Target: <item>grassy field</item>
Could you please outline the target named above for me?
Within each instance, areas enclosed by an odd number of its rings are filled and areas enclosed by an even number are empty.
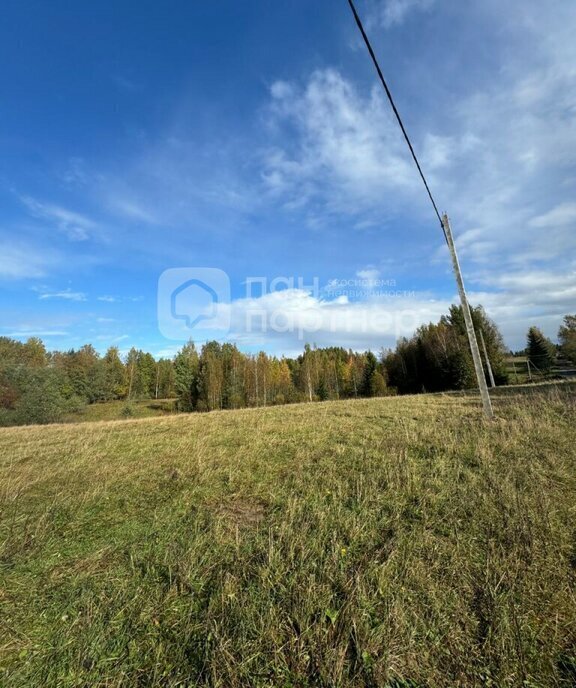
[[[0,429],[0,685],[8,687],[263,686],[575,686],[576,678],[576,401],[573,385],[496,397],[496,422],[482,422],[476,398],[451,395],[387,398],[108,422]]]
[[[64,418],[64,422],[78,422],[110,420],[121,420],[129,418],[148,418],[167,415],[176,412],[176,399],[147,399],[126,401],[126,400],[102,402],[87,405]]]
[[[138,400],[117,400],[81,405],[63,414],[60,422],[67,423],[77,423],[114,420],[125,420],[129,418],[148,418],[171,415],[177,413],[177,399],[140,399]],[[24,422],[19,416],[18,409],[0,409],[0,426],[6,426],[10,427]],[[27,422],[32,424],[37,423],[36,419]]]

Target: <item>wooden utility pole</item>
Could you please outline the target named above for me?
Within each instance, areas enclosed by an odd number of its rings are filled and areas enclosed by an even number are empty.
[[[423,172],[392,96],[374,52],[356,9],[353,0],[348,0],[351,9],[356,23],[365,43],[378,75],[402,132],[438,219],[441,223],[450,250],[454,271],[458,286],[467,332],[485,415],[489,419],[493,419],[493,411],[480,356],[470,310],[466,296],[462,277],[452,236],[448,216],[445,214],[441,217]]]
[[[131,397],[132,387],[133,383],[134,371],[135,364],[132,360],[130,371],[129,387],[128,394],[128,398],[130,401]]]
[[[479,332],[480,336],[480,340],[484,356],[491,387],[494,388],[496,387],[490,360],[488,356],[482,329],[480,328]]]
[[[514,359],[513,358],[512,363],[515,376],[515,380],[518,385],[519,380],[515,363]]]
[[[451,256],[453,268],[458,287],[468,338],[473,360],[479,389],[485,416],[489,419],[493,419],[493,412],[489,393],[483,368],[471,314],[466,294],[463,280],[447,214],[445,213],[442,218],[442,223]]]

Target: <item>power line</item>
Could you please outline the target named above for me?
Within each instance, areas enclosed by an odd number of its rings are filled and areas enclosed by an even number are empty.
[[[358,27],[361,33],[369,53],[371,57],[392,108],[410,151],[433,207],[436,215],[441,226],[446,240],[447,240],[446,233],[443,222],[432,194],[416,155],[413,147],[403,123],[379,64],[360,18],[356,10],[353,0],[348,0],[351,9]]]
[[[493,412],[490,397],[487,386],[469,305],[465,291],[464,282],[459,264],[448,217],[445,213],[441,219],[438,209],[400,116],[379,64],[352,0],[348,0],[357,25],[361,33],[397,120],[405,139],[439,221],[452,258],[452,263],[460,297],[465,323],[476,375],[485,415],[489,419],[493,419]]]

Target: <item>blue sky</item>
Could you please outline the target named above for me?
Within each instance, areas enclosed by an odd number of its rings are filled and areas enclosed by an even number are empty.
[[[162,337],[157,325],[157,283],[162,271],[176,267],[217,267],[230,275],[232,331],[225,336],[245,349],[293,354],[305,341],[362,348],[388,346],[419,323],[437,319],[457,297],[442,234],[374,74],[345,0],[211,2],[92,2],[10,0],[4,5],[0,40],[0,334],[16,337],[41,336],[49,348],[72,348],[91,341],[99,349],[134,346],[169,356],[182,344]],[[450,214],[471,301],[483,304],[513,349],[523,347],[526,328],[535,323],[553,338],[563,315],[576,310],[576,5],[562,0],[487,0],[458,3],[448,0],[358,0],[357,4],[440,207]],[[251,309],[291,314],[295,331],[246,331],[242,324]],[[294,277],[286,290],[247,297],[246,279]],[[310,314],[316,325],[308,332],[302,324]],[[333,293],[334,280],[347,288]]]

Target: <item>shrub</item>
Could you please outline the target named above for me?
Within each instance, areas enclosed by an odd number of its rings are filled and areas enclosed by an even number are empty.
[[[59,421],[69,409],[70,400],[66,399],[61,392],[58,375],[51,369],[39,369],[33,371],[30,375],[22,395],[16,405],[16,419],[19,424],[45,424]]]
[[[130,418],[134,416],[134,409],[132,405],[131,404],[127,404],[121,409],[120,414],[122,418]]]

